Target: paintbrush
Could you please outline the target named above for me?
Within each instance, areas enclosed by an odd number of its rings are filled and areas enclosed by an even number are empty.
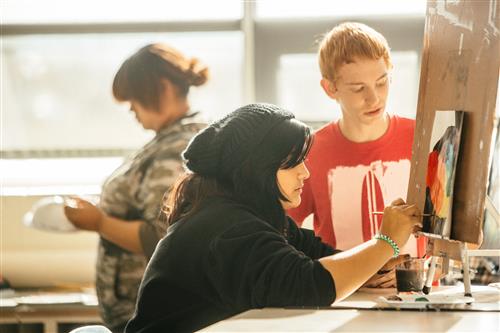
[[[428,217],[435,216],[435,214],[421,214],[417,216]],[[382,211],[375,211],[377,212],[372,212],[372,214],[377,215],[382,215],[385,213]]]

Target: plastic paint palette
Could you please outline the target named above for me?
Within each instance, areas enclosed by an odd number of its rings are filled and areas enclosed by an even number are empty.
[[[457,305],[471,303],[475,301],[473,297],[453,295],[445,295],[441,294],[429,295],[425,295],[421,293],[400,293],[396,295],[386,296],[379,296],[378,301],[391,307],[402,308],[424,309],[427,308],[438,307],[442,305],[450,306],[451,305]]]

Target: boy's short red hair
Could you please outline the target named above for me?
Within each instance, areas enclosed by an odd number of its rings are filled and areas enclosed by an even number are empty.
[[[390,55],[390,48],[384,36],[372,28],[364,24],[353,22],[346,22],[336,26],[326,34],[320,43],[318,53],[320,70],[323,78],[333,81],[337,78],[336,73],[342,65],[354,62],[356,58],[377,60],[383,58],[387,66],[392,67]]]

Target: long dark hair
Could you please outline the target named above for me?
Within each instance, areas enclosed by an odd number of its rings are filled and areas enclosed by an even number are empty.
[[[309,127],[296,119],[289,119],[282,122],[266,135],[262,143],[258,148],[251,152],[241,165],[233,170],[231,174],[223,180],[219,179],[206,177],[195,173],[187,173],[179,178],[166,200],[163,210],[163,216],[167,224],[171,225],[197,212],[206,198],[216,196],[223,196],[250,207],[256,215],[268,222],[282,232],[286,232],[284,228],[286,214],[279,200],[288,201],[279,188],[276,175],[278,170],[292,168],[303,162],[312,144],[313,136]]]

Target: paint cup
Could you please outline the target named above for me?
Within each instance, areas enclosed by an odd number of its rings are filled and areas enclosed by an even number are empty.
[[[409,292],[413,291],[418,292],[422,291],[424,285],[425,279],[425,259],[421,258],[410,258],[409,260],[404,262],[397,265],[395,270],[396,274],[397,290],[399,292]]]

